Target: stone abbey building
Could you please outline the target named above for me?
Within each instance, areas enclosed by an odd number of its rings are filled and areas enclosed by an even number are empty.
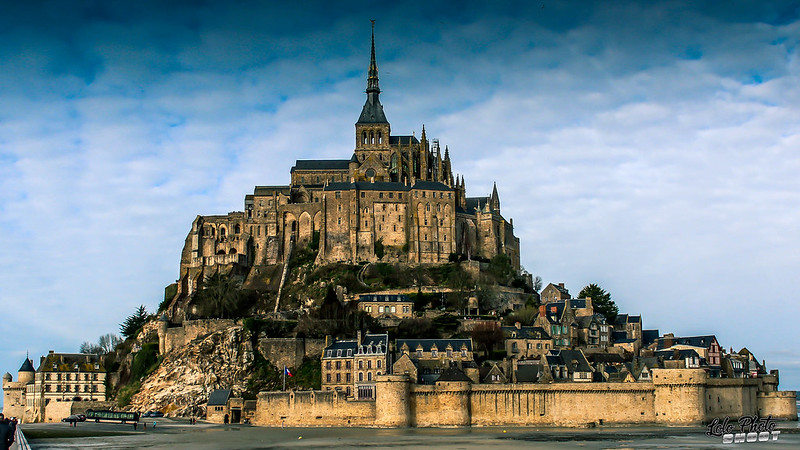
[[[366,92],[366,101],[355,125],[355,150],[348,160],[298,160],[292,168],[290,184],[281,186],[256,186],[253,193],[245,196],[243,212],[232,212],[226,215],[199,216],[194,220],[182,253],[179,292],[189,295],[212,267],[223,265],[251,266],[278,264],[288,261],[294,250],[314,243],[318,248],[317,263],[377,261],[404,263],[432,263],[447,262],[452,254],[488,258],[501,254],[508,255],[515,269],[519,270],[519,239],[513,234],[513,224],[501,215],[499,198],[496,187],[487,197],[467,197],[464,178],[453,175],[449,148],[442,149],[436,139],[429,140],[424,127],[419,137],[393,135],[379,98],[380,92],[373,33]]]

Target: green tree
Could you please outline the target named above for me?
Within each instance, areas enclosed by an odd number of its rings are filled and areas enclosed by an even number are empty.
[[[121,334],[126,338],[130,338],[134,337],[148,320],[148,314],[145,305],[140,305],[134,313],[126,318],[120,326]]]
[[[578,295],[578,298],[591,298],[592,303],[595,313],[604,316],[609,324],[613,324],[619,311],[617,306],[611,298],[610,293],[601,288],[599,285],[592,283],[583,288]]]

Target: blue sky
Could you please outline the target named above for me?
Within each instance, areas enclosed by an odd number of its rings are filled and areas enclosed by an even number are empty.
[[[782,389],[800,389],[800,352],[795,345],[800,265],[800,77],[800,4],[796,2],[499,2],[347,2],[304,2],[300,5],[251,1],[145,2],[100,1],[75,4],[52,2],[0,3],[0,307],[4,311],[0,331],[7,343],[0,352],[0,371],[15,374],[27,350],[36,358],[50,350],[75,352],[81,342],[111,331],[141,303],[155,310],[165,286],[177,278],[181,246],[195,216],[241,210],[244,196],[256,184],[285,184],[295,158],[349,158],[354,146],[354,124],[363,103],[369,48],[369,20],[374,18],[383,103],[394,134],[427,133],[450,147],[455,172],[466,175],[468,195],[486,195],[497,180],[504,215],[514,219],[526,269],[550,282],[564,282],[573,294],[592,281],[607,289],[624,312],[643,315],[644,327],[684,335],[715,333],[723,347],[748,348],[782,374]]]

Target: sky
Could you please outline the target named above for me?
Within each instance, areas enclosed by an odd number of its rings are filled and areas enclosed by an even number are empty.
[[[747,348],[781,374],[781,389],[800,389],[800,350],[796,345],[800,281],[800,1],[585,2],[383,2],[145,1],[75,1],[0,2],[0,303],[1,371],[15,374],[28,352],[37,361],[49,350],[75,352],[81,343],[113,331],[140,303],[155,311],[166,286],[178,278],[180,252],[195,215],[237,212],[255,185],[286,184],[295,159],[350,158],[355,145],[354,124],[364,103],[371,19],[376,19],[376,44],[383,105],[394,134],[419,134],[424,123],[428,136],[449,147],[455,173],[465,176],[468,196],[488,195],[496,181],[504,217],[513,219],[525,269],[551,283],[564,282],[573,295],[592,282],[608,290],[622,312],[643,315],[643,327],[683,335],[715,334],[723,348]]]

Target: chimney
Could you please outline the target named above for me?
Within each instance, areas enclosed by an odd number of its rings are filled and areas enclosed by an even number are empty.
[[[546,314],[546,306],[544,305],[540,305],[539,308],[539,315],[541,316],[545,316]]]
[[[565,284],[562,282],[557,284],[560,286],[558,287],[565,288]]]
[[[586,309],[592,312],[593,314],[593,306],[591,297],[586,297],[585,302],[586,300]]]
[[[335,341],[331,335],[325,335],[325,346],[326,348],[335,342]]]
[[[362,343],[362,331],[359,329],[357,332],[357,345],[361,345]]]
[[[515,326],[517,329],[521,329],[521,324],[518,320],[516,323],[515,321]]]

